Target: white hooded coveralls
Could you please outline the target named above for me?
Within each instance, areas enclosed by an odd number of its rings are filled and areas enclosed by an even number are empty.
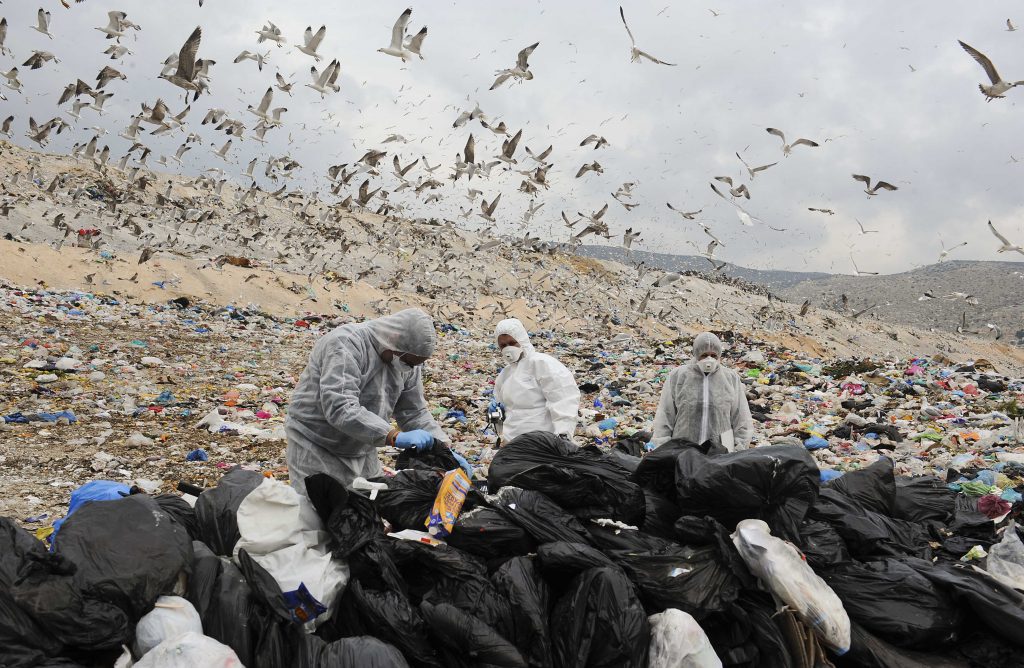
[[[494,394],[496,400],[504,404],[506,411],[506,418],[503,428],[502,440],[509,441],[519,435],[532,431],[542,431],[571,437],[575,432],[581,395],[571,371],[552,356],[536,351],[530,342],[528,332],[518,319],[508,319],[499,323],[495,331],[495,338],[504,333],[515,339],[523,354],[519,360],[504,367],[495,381]]]
[[[383,473],[375,448],[384,446],[392,416],[403,431],[419,429],[429,431],[438,441],[449,442],[447,437],[431,415],[423,391],[421,366],[409,367],[396,358],[389,365],[379,357],[385,349],[427,358],[434,352],[435,334],[431,317],[419,309],[407,309],[394,314],[365,322],[340,326],[318,340],[293,393],[285,426],[288,443],[287,458],[292,486],[305,494],[304,479],[316,473],[328,473],[347,486],[358,476],[372,477]]]

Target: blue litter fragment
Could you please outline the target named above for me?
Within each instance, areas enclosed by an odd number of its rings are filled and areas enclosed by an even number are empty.
[[[806,449],[811,450],[823,449],[828,447],[828,441],[822,437],[812,436],[805,440],[804,443]]]
[[[294,621],[300,624],[304,624],[313,620],[320,615],[328,611],[323,604],[316,600],[308,590],[304,583],[300,583],[298,589],[283,593],[284,599]]]
[[[820,469],[820,479],[821,483],[825,483],[838,478],[842,476],[843,472],[830,469]]]
[[[202,461],[204,462],[209,460],[208,453],[204,449],[201,448],[190,451],[186,456],[186,461]]]

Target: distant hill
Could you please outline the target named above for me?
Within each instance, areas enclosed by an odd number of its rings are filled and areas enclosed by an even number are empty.
[[[776,270],[757,270],[727,263],[722,272],[729,276],[765,286],[775,291],[794,286],[804,281],[828,278],[831,274],[816,272],[799,272]],[[649,267],[676,272],[690,271],[710,272],[711,266],[707,259],[700,256],[664,254],[638,250],[629,252],[629,259],[635,264],[642,261]],[[598,259],[627,263],[626,251],[620,246],[604,246],[584,245],[578,249],[577,253]]]
[[[1024,262],[1004,262],[950,261],[897,274],[862,277],[842,275],[805,281],[779,290],[779,296],[795,303],[809,298],[812,305],[836,307],[845,293],[852,311],[878,304],[872,312],[882,320],[907,324],[926,329],[956,330],[966,316],[966,330],[994,337],[987,323],[1001,328],[1003,341],[1024,345]],[[926,292],[934,297],[922,299]],[[966,294],[970,297],[957,296],[952,293]]]
[[[966,330],[994,338],[995,330],[986,326],[991,323],[1000,329],[1002,341],[1024,346],[1024,262],[968,261],[949,261],[896,274],[860,277],[822,273],[753,269],[727,264],[722,274],[764,286],[781,298],[794,303],[809,300],[812,306],[834,309],[842,312],[842,294],[847,296],[847,311],[854,312],[875,305],[864,317],[874,316],[883,321],[906,324],[919,328],[955,331],[962,324],[966,312]],[[629,260],[663,270],[679,272],[690,270],[706,272],[712,268],[705,258],[698,256],[631,251]],[[581,246],[578,252],[593,258],[627,263],[625,249],[617,246]],[[933,298],[918,299],[928,292]]]

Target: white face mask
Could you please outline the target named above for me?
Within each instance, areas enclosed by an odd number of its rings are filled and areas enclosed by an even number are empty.
[[[517,346],[506,346],[500,350],[502,355],[509,363],[515,363],[522,357],[524,350]]]
[[[710,374],[714,372],[718,369],[720,364],[718,359],[714,357],[706,357],[706,358],[699,360],[697,364],[698,368],[705,374]]]

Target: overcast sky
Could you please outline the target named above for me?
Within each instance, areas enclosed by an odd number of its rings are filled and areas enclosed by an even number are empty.
[[[293,98],[276,91],[273,106],[286,106],[285,125],[260,145],[248,136],[231,147],[229,172],[240,175],[252,157],[291,154],[305,169],[292,186],[325,192],[327,165],[355,161],[370,147],[390,151],[378,185],[395,186],[389,163],[396,150],[403,164],[423,155],[446,176],[471,131],[475,135],[478,161],[498,154],[502,140],[477,124],[451,129],[458,112],[478,102],[491,120],[523,131],[519,167],[531,166],[522,147],[539,151],[553,143],[551,185],[530,228],[544,238],[567,239],[559,213],[591,212],[610,202],[607,220],[617,244],[627,226],[644,234],[634,248],[686,254],[708,241],[697,225],[667,210],[665,203],[697,211],[724,243],[718,258],[757,268],[851,272],[851,251],[862,271],[896,272],[936,261],[942,246],[967,241],[951,258],[987,260],[1024,258],[996,254],[997,243],[984,226],[989,218],[1014,243],[1024,243],[1024,87],[988,104],[977,88],[985,73],[956,43],[959,38],[989,55],[1006,80],[1024,79],[1024,7],[1012,2],[788,3],[707,3],[630,2],[624,9],[639,48],[678,66],[630,63],[628,39],[615,3],[599,1],[414,3],[410,32],[429,26],[422,59],[408,64],[379,52],[407,1],[345,2],[226,0],[155,2],[89,0],[66,11],[56,0],[41,3],[52,15],[53,41],[30,28],[39,5],[20,0],[0,6],[9,24],[2,69],[18,64],[24,95],[2,87],[1,115],[15,114],[16,141],[24,145],[29,114],[40,122],[53,117],[62,87],[79,77],[91,83],[107,63],[129,77],[109,84],[108,114],[85,111],[74,132],[54,137],[47,150],[65,152],[103,127],[115,161],[129,145],[117,136],[142,103],[164,98],[175,113],[185,105],[181,90],[158,78],[164,58],[177,51],[196,25],[204,27],[199,57],[213,60],[211,93],[192,105],[188,127],[205,142],[185,155],[185,173],[225,164],[212,154],[228,137],[198,123],[209,108],[218,107],[254,126],[246,105],[255,105],[278,71],[296,83]],[[336,56],[342,64],[341,92],[324,100],[306,85],[313,59],[293,49],[307,25],[327,25],[320,68]],[[520,234],[529,196],[516,191],[523,176],[497,170],[478,186],[488,200],[501,191],[496,231]],[[415,215],[455,217],[468,203],[466,178],[444,188],[442,202],[423,205],[410,192],[393,195]],[[101,53],[109,43],[96,29],[115,8],[143,27],[121,41],[134,52],[117,63]],[[711,178],[726,175],[748,184],[753,198],[741,204],[761,222],[743,228],[733,207],[710,191]],[[497,69],[513,66],[518,50],[539,41],[529,63],[535,79],[488,90]],[[280,26],[289,41],[285,48],[256,44],[255,31],[268,19]],[[820,148],[796,147],[788,158],[767,126],[819,142]],[[851,173],[867,174],[900,187],[869,199]],[[173,154],[186,133],[145,139],[156,157]],[[50,50],[62,61],[32,72],[21,65],[34,49]],[[242,49],[270,51],[270,62],[261,73],[254,62],[231,63]],[[636,182],[632,212],[615,202],[610,194],[626,181]],[[779,162],[750,181],[736,157],[737,150],[752,166]],[[578,145],[591,132],[605,136],[611,147],[596,150]],[[597,159],[606,171],[574,179],[578,166]],[[409,143],[380,144],[391,132],[405,136]],[[1006,31],[1006,18],[1022,25],[1021,31]],[[832,209],[835,215],[810,212],[807,207]],[[874,233],[860,236],[857,220]]]

